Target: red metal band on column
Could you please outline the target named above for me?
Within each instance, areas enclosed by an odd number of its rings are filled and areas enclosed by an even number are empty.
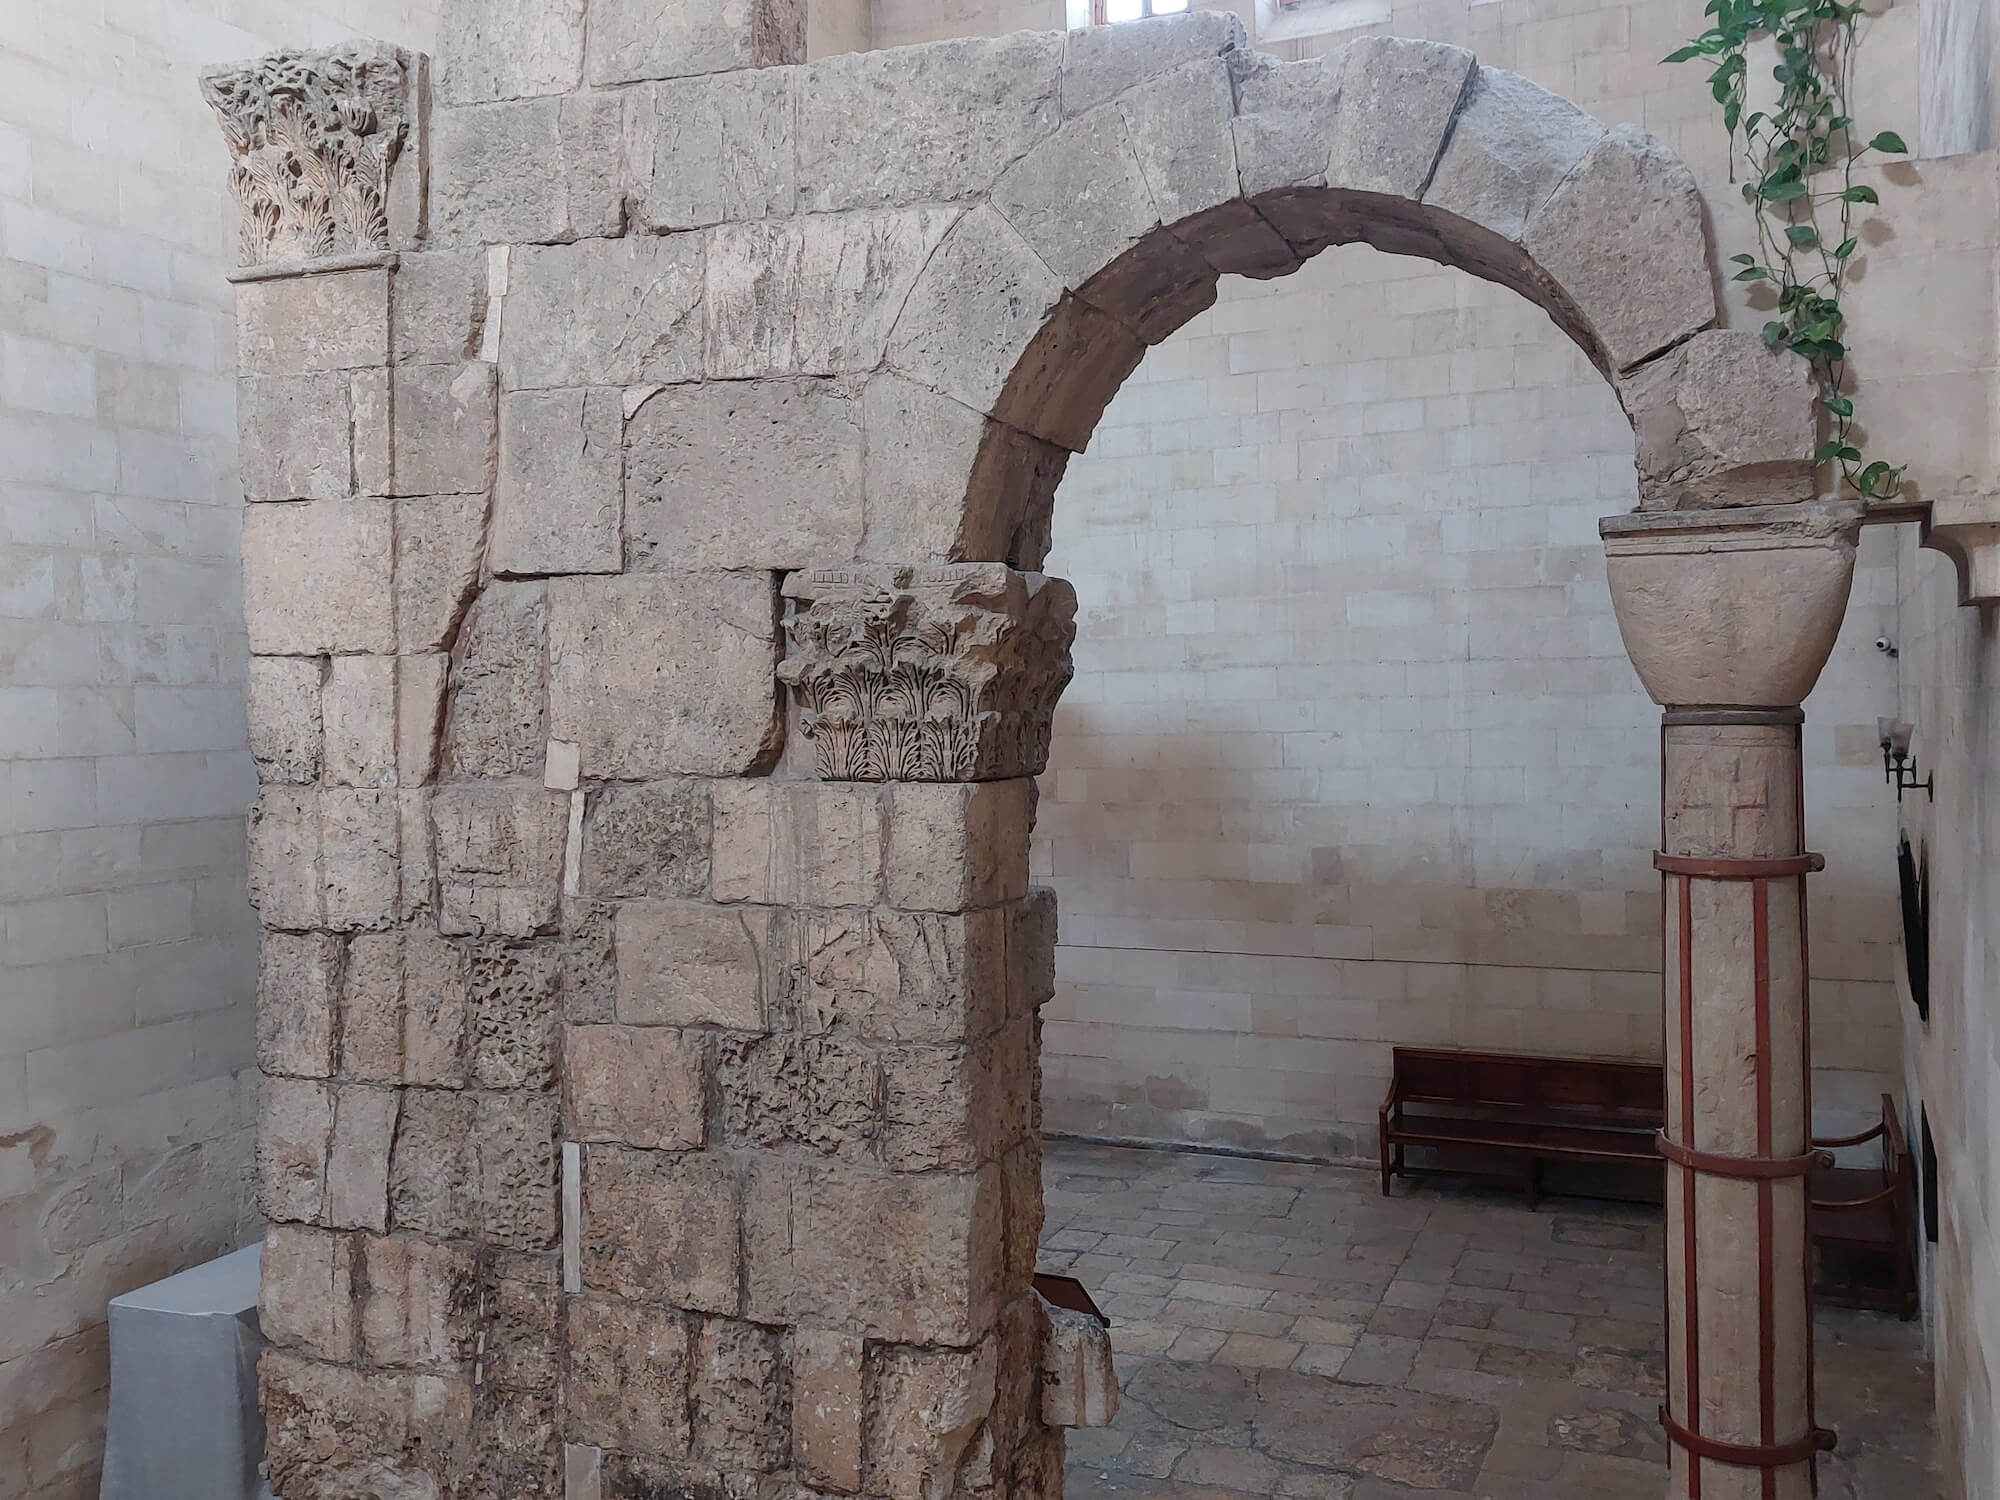
[[[1700,1424],[1699,1298],[1697,1274],[1696,1174],[1690,1166],[1683,1174],[1683,1256],[1686,1411],[1690,1431]],[[1695,1102],[1693,1044],[1693,1007],[1691,923],[1691,879],[1684,878],[1679,881],[1678,905],[1679,1013],[1682,1126],[1691,1143],[1694,1138]],[[1689,1500],[1702,1500],[1702,1477],[1700,1456],[1689,1449]]]
[[[1672,855],[1663,851],[1656,851],[1652,857],[1655,868],[1667,873],[1708,880],[1764,880],[1815,873],[1824,869],[1824,857],[1816,852],[1787,858],[1745,859]]]
[[[1757,1069],[1757,1145],[1759,1154],[1769,1159],[1773,1150],[1772,1003],[1769,965],[1768,880],[1760,879],[1752,883],[1753,962]],[[1757,1181],[1759,1308],[1759,1434],[1761,1446],[1770,1447],[1776,1439],[1774,1289],[1772,1256],[1775,1244],[1772,1179]],[[1777,1500],[1777,1470],[1765,1469],[1762,1475],[1762,1500]]]
[[[1663,1405],[1659,1414],[1670,1440],[1686,1451],[1701,1458],[1739,1468],[1780,1469],[1809,1461],[1818,1453],[1833,1450],[1838,1436],[1830,1430],[1813,1427],[1801,1436],[1784,1443],[1747,1445],[1725,1443],[1689,1430],[1677,1422]]]

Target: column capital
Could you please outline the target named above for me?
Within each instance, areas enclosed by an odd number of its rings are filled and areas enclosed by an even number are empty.
[[[415,228],[420,211],[420,185],[392,199],[392,174],[421,125],[426,58],[385,43],[361,40],[312,51],[285,49],[252,60],[206,68],[201,76],[202,93],[216,113],[232,159],[229,181],[241,213],[241,265],[248,266],[384,251]]]
[[[1627,514],[1606,518],[1600,525],[1613,601],[1625,647],[1650,696],[1664,707],[1790,708],[1804,702],[1830,655],[1848,602],[1862,513],[1859,504],[1817,501],[1785,505]]]
[[[1047,763],[1053,707],[1072,675],[1069,650],[1074,637],[1075,594],[1067,581],[990,562],[931,566],[843,565],[797,571],[785,580],[787,655],[777,670],[799,705],[801,730],[813,746],[817,776],[829,780],[980,781],[1039,775]]]

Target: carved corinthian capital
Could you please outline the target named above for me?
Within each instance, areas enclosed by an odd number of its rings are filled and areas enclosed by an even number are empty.
[[[1037,775],[1047,762],[1053,707],[1073,674],[1068,652],[1074,637],[1075,594],[1068,582],[991,563],[931,567],[842,567],[800,571],[786,579],[788,654],[777,670],[799,704],[803,732],[814,746],[817,775],[826,780],[977,781]]]
[[[205,69],[201,78],[202,93],[217,113],[232,159],[230,186],[241,208],[241,263],[246,266],[387,249],[390,245],[390,179],[419,114],[422,57],[380,42],[356,41],[317,51],[282,50],[248,62]]]

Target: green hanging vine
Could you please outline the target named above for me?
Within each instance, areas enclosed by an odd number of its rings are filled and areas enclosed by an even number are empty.
[[[1886,130],[1857,147],[1847,103],[1856,26],[1863,5],[1851,0],[1708,0],[1709,29],[1666,61],[1716,60],[1709,81],[1731,139],[1731,174],[1743,167],[1742,194],[1753,209],[1761,253],[1732,256],[1737,282],[1766,283],[1776,296],[1776,316],[1762,328],[1767,346],[1788,348],[1812,364],[1832,435],[1814,454],[1815,464],[1836,463],[1843,479],[1865,498],[1893,495],[1905,468],[1866,458],[1853,439],[1854,401],[1843,388],[1846,354],[1840,296],[1858,241],[1852,222],[1855,206],[1880,202],[1874,188],[1853,182],[1854,167],[1869,153],[1902,154],[1908,150],[1899,136]],[[1748,46],[1767,36],[1776,42],[1778,98],[1767,110],[1747,108]]]

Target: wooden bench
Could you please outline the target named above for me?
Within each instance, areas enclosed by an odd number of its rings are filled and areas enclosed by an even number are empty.
[[[1906,1320],[1916,1315],[1918,1300],[1914,1242],[1913,1173],[1910,1155],[1893,1100],[1886,1094],[1881,1097],[1881,1122],[1859,1135],[1813,1141],[1816,1148],[1839,1149],[1882,1140],[1881,1165],[1865,1167],[1816,1166],[1809,1177],[1809,1234],[1818,1257],[1814,1293],[1823,1300],[1893,1311]],[[1891,1282],[1887,1287],[1836,1277],[1830,1264],[1844,1253],[1858,1252],[1888,1260]]]
[[[1423,1148],[1443,1159],[1473,1152],[1519,1159],[1523,1170],[1518,1179],[1533,1200],[1539,1196],[1542,1166],[1550,1161],[1646,1166],[1661,1163],[1654,1137],[1665,1121],[1664,1069],[1659,1065],[1623,1060],[1395,1047],[1392,1082],[1380,1110],[1382,1193],[1388,1195],[1394,1176],[1490,1175],[1407,1163],[1406,1149]]]

